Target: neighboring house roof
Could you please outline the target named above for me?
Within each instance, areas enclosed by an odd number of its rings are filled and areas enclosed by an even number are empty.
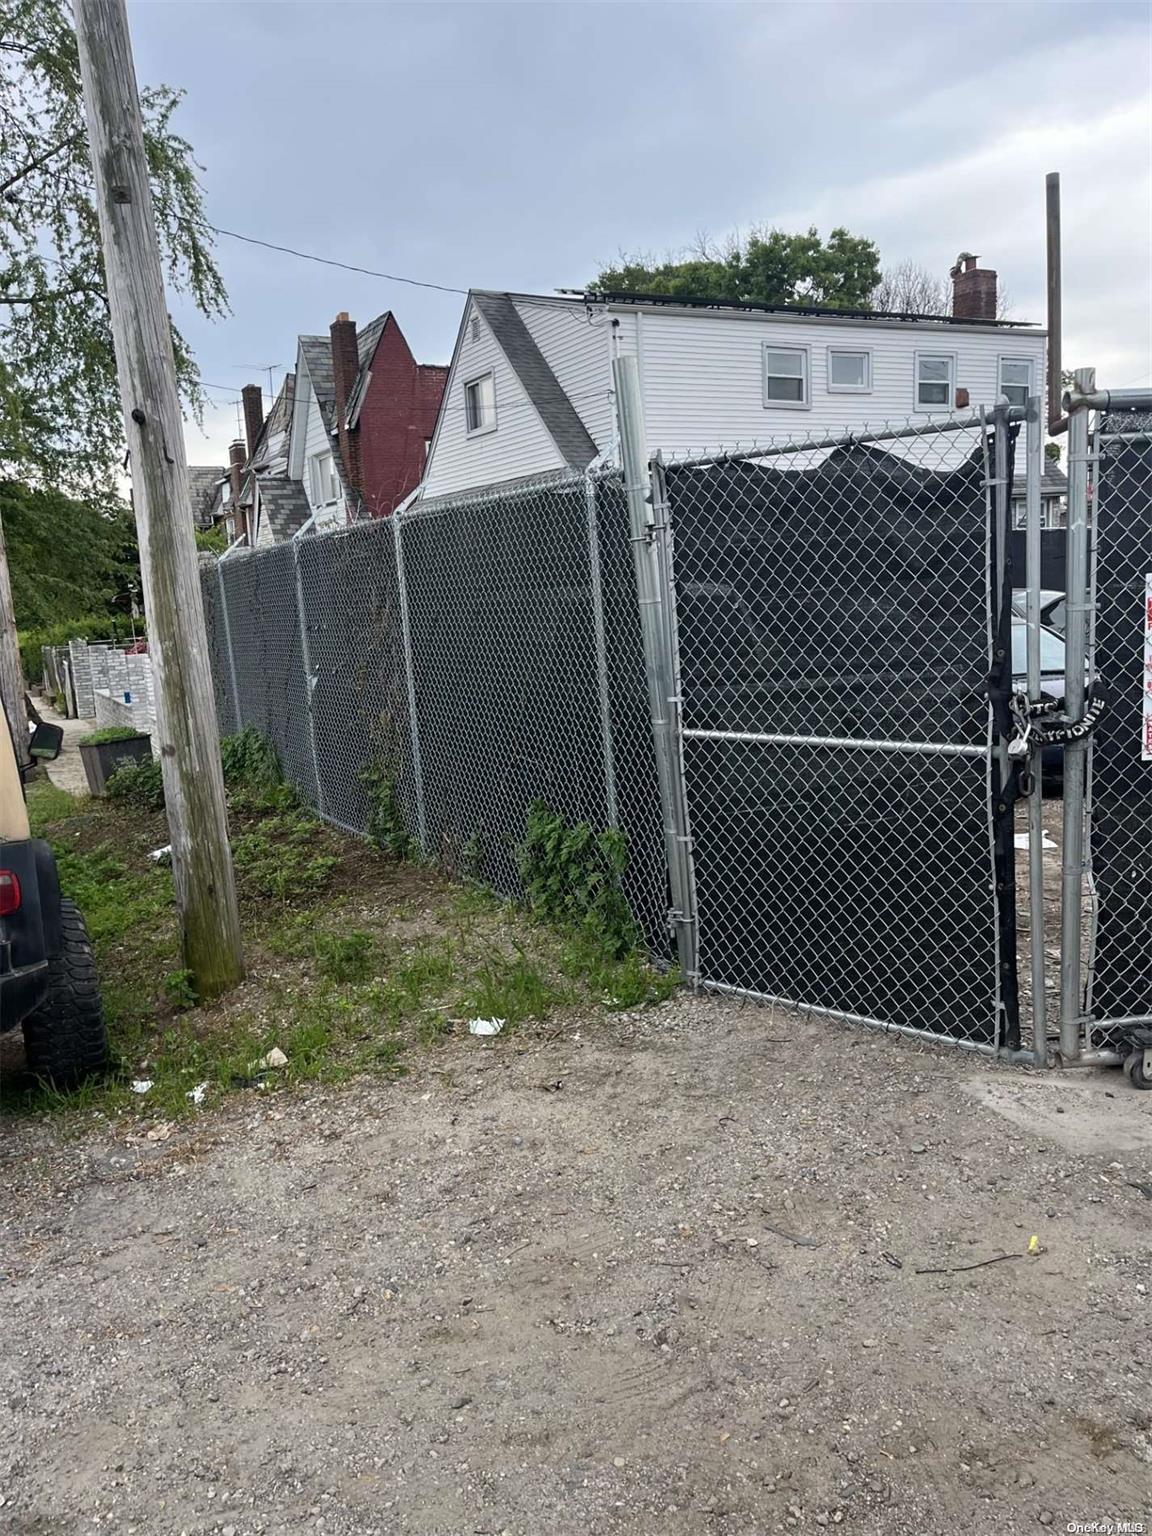
[[[390,311],[386,311],[368,324],[357,333],[359,368],[358,375],[347,402],[347,424],[350,429],[357,426],[361,407],[371,378],[371,364],[381,337],[390,318]]]
[[[1045,465],[1041,481],[1041,497],[1052,497],[1066,495],[1068,490],[1068,481],[1064,472],[1054,465]],[[1018,476],[1013,492],[1014,499],[1023,499],[1026,490]]]
[[[190,501],[194,525],[199,528],[211,527],[212,511],[221,481],[227,477],[227,468],[220,466],[188,466]]]
[[[311,514],[310,504],[302,482],[279,476],[265,476],[258,477],[261,511],[267,518],[275,540],[279,542],[287,539],[302,528]]]
[[[300,350],[304,357],[309,377],[318,402],[326,430],[330,436],[335,429],[335,391],[330,338],[326,336],[302,335],[298,339]]]
[[[246,469],[258,472],[269,470],[283,473],[287,463],[287,434],[290,428],[295,388],[295,375],[287,372],[272,408],[265,419],[255,447]]]
[[[598,455],[596,444],[528,329],[509,294],[478,291],[471,295],[475,306],[483,316],[565,463],[582,470]]]
[[[574,294],[572,290],[560,291],[583,305],[652,306],[694,309],[722,309],[802,316],[828,317],[840,319],[879,320],[985,327],[996,329],[1032,329],[1033,322],[896,311],[888,311],[870,308],[848,308],[795,302],[774,304],[758,302],[617,290],[588,290]]]

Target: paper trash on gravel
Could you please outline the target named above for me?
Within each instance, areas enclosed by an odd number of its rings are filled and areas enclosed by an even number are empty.
[[[288,1066],[288,1056],[278,1047],[274,1047],[257,1063],[258,1067],[263,1069],[282,1068]]]
[[[501,1032],[506,1023],[506,1019],[487,1019],[477,1018],[469,1021],[468,1027],[470,1034],[478,1036],[495,1036]]]
[[[153,1080],[142,1080],[134,1080],[131,1084],[131,1091],[137,1094],[146,1094],[153,1086]]]
[[[149,852],[148,857],[153,861],[159,863],[169,861],[171,857],[171,844],[156,849]]]
[[[186,1095],[194,1105],[198,1106],[203,1102],[208,1084],[206,1081],[198,1084],[191,1090]]]

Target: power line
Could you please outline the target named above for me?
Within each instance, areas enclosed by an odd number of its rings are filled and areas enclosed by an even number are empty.
[[[246,243],[324,265],[408,285],[450,293],[467,295],[467,289],[414,279],[371,269],[323,257],[214,226],[208,225],[214,233]]]

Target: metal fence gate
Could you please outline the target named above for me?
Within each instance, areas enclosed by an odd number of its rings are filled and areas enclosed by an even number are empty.
[[[690,984],[791,1004],[859,1023],[1039,1062],[1116,1061],[1152,1013],[1152,425],[1080,374],[1070,413],[1064,696],[1042,672],[1041,547],[1042,401],[938,423],[771,444],[667,464],[647,456],[634,358],[614,363],[622,464],[415,506],[386,519],[205,564],[202,583],[221,732],[252,725],[274,740],[287,774],[318,814],[351,831],[369,831],[382,774],[408,836],[423,855],[514,898],[522,894],[518,852],[532,804],[627,837],[626,895],[654,955],[676,955]],[[1026,560],[1013,569],[1010,538],[1013,485],[1026,488]],[[1059,740],[1064,800],[1045,799],[1041,767]]]

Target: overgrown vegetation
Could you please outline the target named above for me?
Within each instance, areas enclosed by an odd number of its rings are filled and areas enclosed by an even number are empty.
[[[479,886],[450,884],[441,873],[340,835],[314,818],[280,780],[275,751],[253,731],[225,742],[226,775],[249,981],[231,997],[202,1007],[181,959],[169,871],[151,861],[149,851],[167,841],[157,776],[147,790],[124,769],[130,791],[111,801],[76,800],[42,781],[29,795],[32,823],[56,848],[64,889],[84,910],[93,937],[118,1065],[109,1079],[87,1084],[68,1101],[10,1079],[2,1089],[8,1108],[63,1107],[171,1119],[194,1112],[198,1102],[232,1091],[270,1091],[308,1080],[335,1082],[357,1074],[403,1075],[418,1052],[441,1047],[455,1035],[471,1050],[483,1048],[467,1036],[468,1019],[503,1019],[502,1043],[521,1027],[564,1010],[630,1009],[669,996],[676,974],[658,974],[640,952],[619,884],[627,856],[622,838],[566,823],[542,805],[534,807],[521,855],[535,923]],[[261,1065],[274,1046],[288,1059],[281,1070]],[[144,1095],[131,1092],[134,1079],[153,1084]]]
[[[27,680],[34,681],[41,678],[43,670],[42,647],[47,646],[65,646],[72,639],[123,642],[142,637],[145,630],[144,621],[122,614],[87,613],[75,618],[62,619],[45,626],[19,629],[18,638],[22,665]]]
[[[109,797],[141,810],[150,811],[162,809],[164,805],[164,793],[161,763],[153,757],[130,761],[125,761],[107,778],[106,789]]]
[[[524,841],[520,850],[520,867],[529,909],[535,917],[573,928],[612,958],[621,958],[635,948],[639,935],[620,882],[627,863],[627,843],[623,834],[613,828],[598,832],[586,823],[571,824],[540,801],[530,807]]]
[[[367,826],[368,836],[378,849],[393,858],[402,860],[411,857],[415,851],[413,842],[407,831],[399,801],[396,777],[393,771],[378,763],[371,763],[361,771],[360,782],[365,786],[369,801],[369,812]]]

